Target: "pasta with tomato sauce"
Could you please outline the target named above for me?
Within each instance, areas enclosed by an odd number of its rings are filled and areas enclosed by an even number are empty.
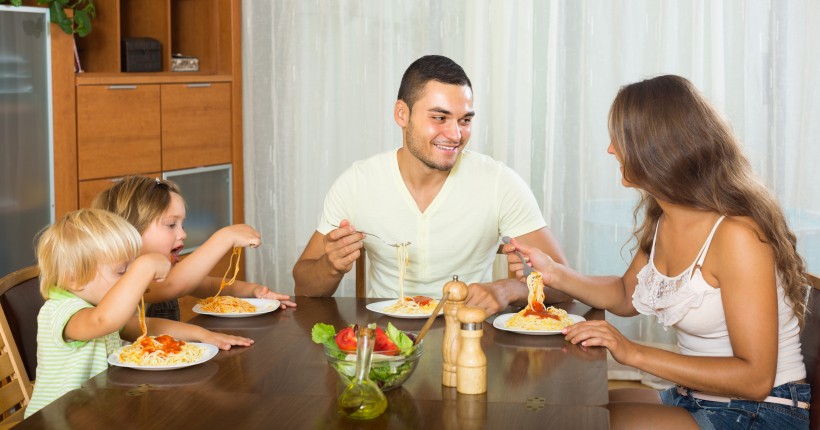
[[[385,308],[384,311],[397,314],[414,315],[431,314],[435,309],[439,302],[427,296],[420,296],[406,297],[404,293],[404,280],[409,262],[409,256],[406,242],[397,246],[397,259],[399,270],[399,284],[400,296],[396,303]]]
[[[123,347],[119,355],[121,363],[131,363],[141,366],[168,366],[194,362],[200,359],[205,351],[205,348],[178,340],[169,335],[147,336],[147,326],[145,316],[145,305],[143,298],[138,309],[138,316],[142,334],[130,345]]]
[[[516,314],[506,323],[506,327],[536,331],[558,331],[574,323],[565,310],[553,307],[546,307],[543,303],[545,296],[543,289],[543,280],[541,274],[536,271],[532,271],[527,279],[528,293],[528,302],[527,306]]]

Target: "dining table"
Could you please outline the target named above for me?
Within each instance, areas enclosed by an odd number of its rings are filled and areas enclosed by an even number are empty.
[[[296,297],[297,307],[244,318],[232,318],[198,315],[188,322],[211,330],[252,338],[254,345],[221,351],[207,362],[175,370],[153,371],[112,366],[21,422],[17,429],[50,428],[110,429],[267,428],[300,429],[350,428],[399,429],[565,428],[609,429],[606,349],[598,347],[585,347],[567,342],[562,335],[525,335],[495,328],[492,323],[498,315],[520,310],[511,306],[483,322],[481,344],[487,363],[487,391],[482,394],[461,394],[453,387],[442,386],[442,345],[446,318],[438,317],[422,341],[423,353],[413,374],[400,387],[385,392],[388,402],[386,412],[372,420],[353,420],[338,412],[337,400],[344,387],[338,374],[327,362],[322,346],[311,341],[311,328],[318,323],[332,324],[337,330],[350,325],[373,323],[385,328],[389,322],[402,331],[419,332],[426,319],[396,318],[366,309],[368,304],[386,299],[338,297],[318,298]],[[604,311],[573,301],[553,305],[590,320],[604,319]]]

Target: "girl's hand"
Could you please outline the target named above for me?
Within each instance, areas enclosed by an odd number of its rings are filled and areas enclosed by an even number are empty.
[[[255,286],[253,289],[253,296],[257,298],[271,299],[280,300],[280,309],[285,309],[288,307],[296,307],[296,303],[290,301],[290,296],[274,292],[268,289],[268,287],[256,284],[250,284]]]
[[[206,330],[206,333],[201,338],[201,342],[202,342],[214,345],[223,350],[229,350],[233,346],[250,346],[255,342],[251,339],[243,337],[214,332]]]
[[[221,229],[220,232],[227,236],[232,243],[232,247],[248,247],[255,248],[261,246],[261,234],[250,226],[245,224],[236,224]]]
[[[630,341],[609,323],[602,320],[591,320],[589,321],[583,321],[572,325],[562,330],[566,340],[573,344],[579,344],[584,347],[598,346],[602,346],[607,348],[617,362],[628,365],[631,357],[636,352],[636,344]]]

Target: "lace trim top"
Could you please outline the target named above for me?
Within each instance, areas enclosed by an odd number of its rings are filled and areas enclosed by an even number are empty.
[[[632,297],[633,305],[637,311],[643,314],[656,316],[659,322],[666,327],[672,326],[681,320],[691,308],[698,307],[703,303],[704,295],[713,290],[702,278],[701,268],[716,229],[726,216],[721,216],[714,225],[706,241],[700,250],[696,259],[686,270],[674,277],[668,277],[659,272],[654,264],[654,256],[659,220],[656,226],[649,261],[637,275],[638,283]]]

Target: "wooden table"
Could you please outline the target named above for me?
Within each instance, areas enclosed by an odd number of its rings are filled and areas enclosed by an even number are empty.
[[[336,399],[342,388],[336,373],[326,362],[321,347],[310,340],[310,330],[316,322],[331,323],[338,329],[348,324],[374,322],[386,327],[388,320],[401,330],[419,331],[425,320],[389,318],[366,310],[366,303],[374,301],[349,298],[299,298],[297,308],[249,318],[223,318],[198,316],[190,322],[210,329],[247,336],[257,341],[254,346],[223,351],[207,363],[173,371],[152,372],[113,367],[86,382],[82,388],[70,392],[21,423],[18,428],[141,428],[437,428],[452,429],[475,428],[608,428],[608,411],[602,407],[608,401],[606,355],[602,348],[585,348],[565,342],[562,336],[528,336],[501,331],[491,327],[492,318],[485,324],[482,345],[488,360],[488,393],[480,395],[464,395],[441,385],[441,345],[445,320],[440,316],[425,338],[423,355],[415,372],[401,388],[387,392],[388,409],[381,417],[370,421],[351,420],[336,413]],[[559,305],[571,313],[582,315],[589,319],[602,319],[605,313],[575,302]]]

